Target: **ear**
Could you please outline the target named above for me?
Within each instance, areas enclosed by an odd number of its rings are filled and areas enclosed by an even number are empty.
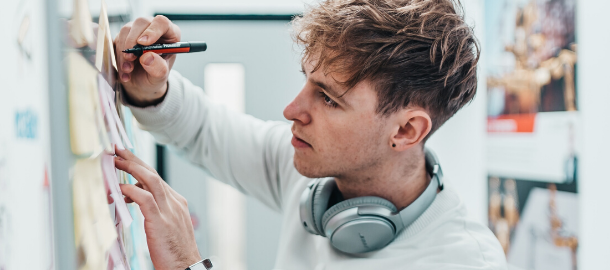
[[[390,147],[397,151],[401,151],[406,150],[422,142],[426,136],[430,133],[432,126],[432,121],[430,116],[427,111],[421,108],[412,108],[399,111],[396,116],[396,127],[390,140]]]

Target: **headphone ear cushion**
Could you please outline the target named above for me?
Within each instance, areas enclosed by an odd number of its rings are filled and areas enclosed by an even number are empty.
[[[397,212],[397,208],[389,201],[379,197],[369,196],[365,197],[359,197],[343,201],[335,205],[327,210],[324,214],[322,218],[322,233],[327,223],[333,216],[345,210],[359,206],[371,205],[384,207],[388,209],[393,213]]]
[[[327,209],[328,205],[331,195],[337,186],[333,178],[327,178],[322,180],[316,185],[313,196],[312,201],[312,219],[314,223],[315,228],[321,236],[323,235],[322,218]]]

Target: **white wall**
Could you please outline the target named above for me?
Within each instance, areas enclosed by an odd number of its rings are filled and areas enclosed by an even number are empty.
[[[153,12],[164,13],[208,14],[293,14],[302,12],[305,4],[318,2],[314,0],[261,0],[257,1],[237,0],[225,0],[221,1],[207,0],[200,1],[196,0],[177,0],[173,1],[159,0],[148,0],[147,4]]]
[[[475,98],[470,104],[466,106],[440,128],[428,141],[427,146],[434,150],[439,157],[446,180],[458,191],[468,210],[471,217],[485,224],[487,223],[487,175],[485,159],[486,125],[486,94],[484,58],[484,52],[479,62],[478,77],[479,84]],[[463,0],[467,21],[470,25],[475,27],[475,34],[482,44],[484,31],[483,0]]]
[[[107,11],[110,16],[117,14],[129,14],[133,11],[136,12],[142,8],[141,0],[104,0],[107,7]],[[72,13],[74,2],[74,0],[58,0],[58,8],[59,12],[62,17],[70,17]],[[92,17],[98,17],[101,9],[102,0],[88,0],[89,9],[91,13]]]
[[[610,269],[610,217],[608,213],[610,185],[608,170],[610,147],[610,107],[608,103],[610,99],[610,85],[607,80],[610,73],[610,56],[608,47],[610,43],[610,32],[606,29],[609,25],[607,12],[610,8],[610,1],[604,0],[579,1],[577,10],[578,58],[577,74],[578,78],[579,104],[583,121],[583,151],[580,163],[580,181],[579,185],[580,201],[580,220],[579,269]]]

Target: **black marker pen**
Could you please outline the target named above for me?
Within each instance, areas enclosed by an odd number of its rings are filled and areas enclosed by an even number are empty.
[[[153,44],[149,46],[144,46],[137,44],[133,48],[122,51],[126,53],[131,53],[139,57],[140,56],[147,52],[154,52],[158,54],[164,54],[187,53],[206,51],[208,45],[204,42],[177,42],[179,43],[163,44]]]

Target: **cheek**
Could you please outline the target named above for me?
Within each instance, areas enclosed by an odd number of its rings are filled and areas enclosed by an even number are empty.
[[[380,129],[377,123],[374,122],[372,118],[364,115],[357,116],[338,120],[333,123],[328,123],[325,130],[322,133],[322,138],[325,142],[321,151],[333,151],[328,155],[339,156],[336,158],[354,161],[354,159],[361,159],[362,155],[377,147],[380,135]]]

